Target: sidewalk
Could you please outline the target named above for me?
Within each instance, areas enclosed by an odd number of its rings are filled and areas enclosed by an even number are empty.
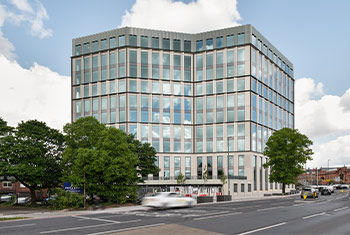
[[[4,211],[0,206],[0,218],[22,217],[34,219],[41,219],[48,218],[61,217],[79,215],[99,214],[104,213],[113,213],[133,211],[148,210],[149,208],[139,205],[135,206],[131,206],[119,207],[107,208],[103,210],[70,210],[50,211],[46,210],[48,209],[40,210],[35,209],[29,210],[31,209],[25,210],[11,210],[11,208],[7,208]],[[264,200],[289,197],[296,196],[295,193],[294,195],[276,196],[259,197],[245,198],[236,198],[231,201],[216,202],[208,203],[201,203],[197,205],[217,204],[215,203],[221,204],[225,203],[245,201]]]

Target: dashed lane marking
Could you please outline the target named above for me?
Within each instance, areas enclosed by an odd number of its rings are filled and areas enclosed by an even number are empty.
[[[285,224],[286,224],[286,222],[282,222],[282,223],[272,225],[265,227],[264,227],[257,229],[253,230],[238,234],[239,235],[244,235],[253,233],[265,230],[276,227],[281,226]]]

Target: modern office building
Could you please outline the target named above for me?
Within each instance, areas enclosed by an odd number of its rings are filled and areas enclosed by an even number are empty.
[[[194,193],[208,192],[206,188],[210,187],[210,193],[219,192],[223,185],[225,194],[230,193],[233,197],[256,196],[281,191],[281,184],[268,182],[269,171],[261,166],[268,160],[262,153],[266,141],[273,132],[284,127],[294,128],[294,91],[293,64],[250,24],[235,27],[194,34],[173,32],[127,27],[73,39],[71,63],[72,73],[72,122],[84,116],[93,116],[106,125],[122,129],[128,133],[134,133],[139,140],[150,143],[158,152],[159,175],[146,176],[145,184],[148,188],[157,187],[167,190],[177,187],[177,176],[181,173],[185,176],[187,189]],[[228,176],[228,183],[222,185],[220,179],[223,173]],[[204,181],[202,177],[204,170],[208,170],[208,181]]]

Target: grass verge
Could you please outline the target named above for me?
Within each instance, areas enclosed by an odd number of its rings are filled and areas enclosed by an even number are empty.
[[[25,219],[28,217],[2,217],[4,218],[0,218],[0,221],[17,220],[20,219]]]

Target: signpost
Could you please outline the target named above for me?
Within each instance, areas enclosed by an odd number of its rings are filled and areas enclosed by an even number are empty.
[[[64,191],[70,191],[72,193],[77,193],[81,194],[82,192],[82,190],[81,189],[77,187],[73,187],[71,183],[69,182],[65,182],[64,184],[63,182],[63,187]]]
[[[307,196],[307,193],[305,191],[303,195],[304,200],[306,200]]]

